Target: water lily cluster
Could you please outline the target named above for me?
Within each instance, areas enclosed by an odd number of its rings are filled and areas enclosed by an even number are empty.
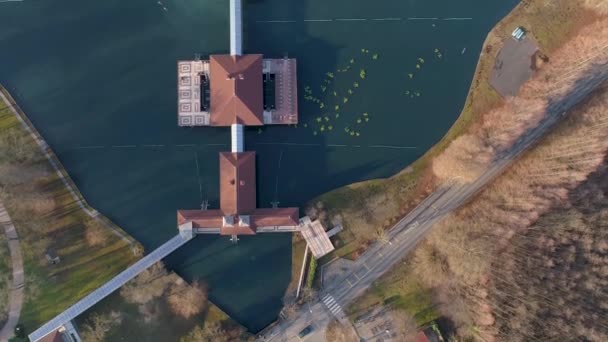
[[[350,136],[357,137],[361,136],[361,128],[370,121],[371,117],[368,112],[353,114],[353,110],[349,110],[350,99],[360,88],[367,78],[367,70],[363,64],[368,61],[377,61],[381,57],[378,53],[372,52],[368,49],[361,49],[361,55],[350,58],[347,63],[343,66],[338,67],[335,71],[329,71],[325,73],[324,78],[320,85],[314,89],[309,86],[304,86],[304,99],[307,101],[317,105],[322,114],[316,115],[312,121],[303,124],[303,128],[310,128],[314,136],[333,131],[340,131],[336,128],[341,117],[341,113],[344,113],[343,119],[352,120],[351,124],[342,125],[342,129],[344,133]],[[344,78],[349,77],[355,79],[351,82],[348,82],[348,86],[336,87],[334,82],[338,78]]]

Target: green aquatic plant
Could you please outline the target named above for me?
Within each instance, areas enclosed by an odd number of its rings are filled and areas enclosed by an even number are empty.
[[[321,88],[322,92],[325,92],[327,88],[326,86],[322,85],[321,84]]]
[[[329,116],[325,115],[327,116],[324,116],[324,119],[327,123],[330,119]]]
[[[350,130],[350,129],[347,125],[344,129],[346,133],[347,131],[347,134]]]
[[[334,78],[334,74],[331,72],[327,72],[326,75],[330,78]]]
[[[379,56],[376,52],[375,54],[373,54],[372,58],[373,60],[377,60]]]
[[[360,72],[360,77],[361,79],[365,79],[366,77],[366,71],[365,69],[361,69]]]
[[[352,95],[353,94],[353,90],[351,89],[349,89],[347,90],[348,94]]]
[[[354,82],[353,85],[354,88],[358,88],[359,87],[359,83],[358,82]]]
[[[408,77],[411,79],[413,79],[413,75],[414,76],[412,73],[408,73]]]
[[[262,132],[262,128],[259,128],[257,132],[259,134],[263,133]]]
[[[438,58],[442,58],[442,54],[440,52],[437,56]]]
[[[405,92],[406,95],[409,95],[410,93],[409,89],[408,91],[407,89]]]
[[[348,98],[346,97],[343,98],[343,103],[347,103],[348,102]]]
[[[306,123],[304,123],[304,127],[307,128],[308,126],[308,124]]]
[[[415,94],[418,98],[421,94],[420,92],[415,92]]]
[[[362,53],[365,53],[366,50],[363,48],[361,50]]]
[[[365,112],[361,114],[365,117],[369,116],[368,115],[368,114],[369,113]]]
[[[425,60],[424,59],[419,57],[418,60],[421,64],[424,64]]]
[[[358,132],[354,133],[357,135],[355,136],[360,136],[360,133]]]
[[[358,118],[357,121],[358,124],[361,124],[362,122],[361,118]]]
[[[336,96],[337,96],[337,92],[335,91],[333,91],[333,95]]]
[[[435,53],[439,53],[440,50],[437,48],[435,48],[434,51]]]
[[[319,124],[322,120],[322,118],[321,117],[317,117],[316,120]]]
[[[419,69],[421,68],[420,64],[416,64],[416,68]]]
[[[339,118],[340,114],[338,113],[336,113],[335,116],[335,118]]]
[[[327,129],[331,131],[332,129],[333,131],[333,126],[332,125],[328,125]]]
[[[335,105],[334,109],[336,110],[334,111],[338,111],[340,107],[339,105]]]
[[[350,135],[353,136],[355,135],[355,131],[350,131]]]
[[[355,63],[355,59],[353,58],[350,59],[350,64],[354,64]]]
[[[365,121],[368,122],[369,122],[369,117],[365,117]]]
[[[316,135],[318,134],[317,131],[313,131],[313,135],[317,136]]]
[[[323,109],[325,105],[324,104],[322,101],[319,106],[321,110],[322,109]]]
[[[320,128],[321,133],[322,132],[325,131],[325,127],[323,124]]]

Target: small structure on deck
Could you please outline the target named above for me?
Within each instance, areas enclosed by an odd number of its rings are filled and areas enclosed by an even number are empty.
[[[518,93],[521,86],[533,75],[537,65],[538,56],[542,56],[536,43],[530,38],[526,36],[523,28],[519,27],[512,33],[513,39],[507,39],[496,57],[494,65],[489,82],[496,91],[503,97],[510,96],[514,96]]]

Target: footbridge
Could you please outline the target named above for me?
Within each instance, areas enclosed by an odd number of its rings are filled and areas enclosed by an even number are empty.
[[[103,285],[86,296],[63,312],[52,319],[33,332],[28,336],[30,341],[34,342],[38,341],[62,327],[106,297],[153,264],[159,261],[179,248],[192,239],[194,235],[183,232],[180,233],[135,263]]]

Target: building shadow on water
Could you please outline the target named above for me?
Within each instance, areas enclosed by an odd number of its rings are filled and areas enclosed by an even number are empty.
[[[241,237],[237,245],[232,245],[226,237],[201,236],[169,258],[170,263],[177,262],[176,269],[187,270],[184,274],[197,274],[209,282],[211,300],[229,315],[253,332],[257,332],[276,319],[282,307],[282,299],[291,277],[291,234],[265,234],[252,237]],[[298,91],[300,123],[310,114],[301,100],[304,93],[303,80],[320,83],[326,71],[337,69],[336,47],[321,39],[310,35],[304,18],[309,1],[251,0],[244,3],[244,53],[262,53],[266,57],[275,58],[288,57],[297,59]],[[282,185],[289,180],[299,183],[297,188],[302,188],[302,184],[314,180],[323,180],[329,175],[324,137],[303,136],[290,126],[263,127],[263,134],[259,134],[258,128],[251,128],[246,131],[245,150],[255,150],[257,154],[257,193],[258,207],[270,207],[272,201],[279,201],[281,206],[302,206],[310,194],[288,193]],[[294,140],[321,145],[315,149],[291,147],[280,144]],[[348,170],[346,177],[350,178],[377,166],[369,165],[356,170]],[[261,22],[278,18],[293,21],[283,26],[271,25]],[[182,263],[180,255],[192,255],[193,252],[198,255]],[[214,267],[208,260],[221,258],[221,266]],[[206,265],[205,270],[189,271],[197,268],[201,263]],[[269,141],[279,143],[275,145],[258,144]],[[299,176],[307,181],[298,182]]]

